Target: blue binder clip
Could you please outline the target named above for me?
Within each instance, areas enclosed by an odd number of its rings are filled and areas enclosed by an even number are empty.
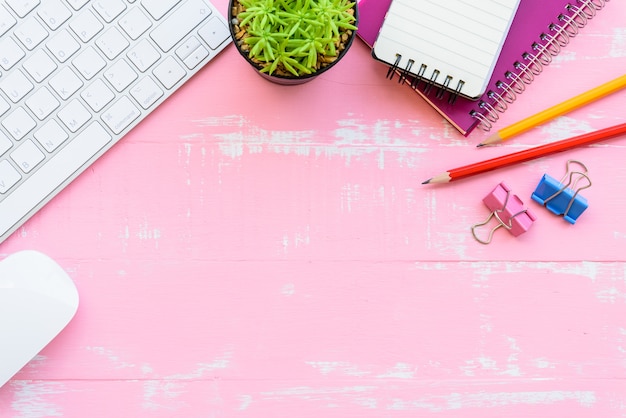
[[[573,225],[580,215],[587,209],[588,205],[587,199],[580,195],[580,191],[591,186],[591,181],[588,176],[586,166],[580,162],[572,160],[568,160],[566,166],[566,172],[563,178],[559,181],[546,174],[544,174],[531,197],[535,201],[543,206],[556,215],[563,215],[564,219]],[[570,171],[570,164],[577,164],[581,166],[584,171]],[[581,186],[577,185],[581,181],[587,182]]]

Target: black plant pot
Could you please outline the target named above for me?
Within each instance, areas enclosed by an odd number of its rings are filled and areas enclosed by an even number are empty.
[[[260,71],[261,67],[256,63],[250,59],[247,53],[241,49],[238,41],[235,35],[234,28],[236,24],[236,18],[233,14],[233,6],[236,0],[229,0],[228,13],[228,24],[231,37],[239,54],[253,67],[257,74],[270,81],[278,84],[287,85],[296,85],[305,83],[312,80],[335,66],[346,54],[353,42],[356,35],[356,30],[352,31],[351,35],[345,44],[345,48],[341,51],[335,60],[327,65],[312,73],[300,76],[287,76],[265,73]],[[355,19],[354,26],[358,26],[358,6],[355,0],[354,13]]]

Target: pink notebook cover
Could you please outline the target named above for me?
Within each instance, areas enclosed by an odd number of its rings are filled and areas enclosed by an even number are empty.
[[[548,44],[555,45],[551,50],[553,55],[576,34],[558,30],[579,15],[592,16],[594,9],[599,8],[594,4],[603,4],[603,2],[587,0],[521,0],[520,4],[497,62],[485,94],[477,102],[457,96],[453,103],[449,103],[449,95],[445,94],[442,98],[437,97],[436,89],[428,89],[425,82],[419,82],[414,90],[420,95],[458,130],[466,136],[483,121],[483,128],[488,130],[498,118],[498,113],[505,111],[507,106],[515,100],[515,95],[523,92],[524,85],[533,80],[528,76],[526,81],[519,80],[507,94],[503,90],[503,85],[511,84],[516,75],[521,75],[524,65],[535,63],[526,72],[541,73],[542,65],[537,50],[550,54],[545,48]],[[359,25],[358,34],[368,45],[373,46],[390,4],[392,0],[360,0],[359,5]],[[587,19],[575,19],[581,28]],[[556,39],[557,32],[562,34]],[[408,84],[413,80],[407,79]]]

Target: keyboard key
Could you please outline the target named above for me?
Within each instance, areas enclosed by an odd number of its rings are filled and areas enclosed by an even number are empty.
[[[152,26],[151,20],[138,8],[133,8],[125,15],[120,19],[119,24],[126,33],[131,39],[136,40]]]
[[[61,105],[59,102],[49,90],[45,87],[41,87],[34,92],[25,102],[27,106],[31,111],[39,120],[43,120]]]
[[[85,101],[92,109],[93,111],[98,112],[114,99],[115,95],[105,84],[101,79],[96,79],[92,84],[87,87],[81,92],[81,96]]]
[[[24,17],[37,6],[41,2],[38,0],[6,0],[6,2],[17,15],[22,18]]]
[[[160,57],[159,53],[152,45],[148,40],[142,39],[128,52],[127,56],[140,72],[144,72],[157,62]]]
[[[16,19],[8,12],[6,8],[0,5],[0,36],[4,34],[12,27],[17,23]]]
[[[0,156],[1,156],[12,147],[13,144],[11,140],[0,130]]]
[[[19,60],[25,56],[25,52],[19,46],[12,38],[8,37],[7,38],[0,40],[0,65],[3,69],[8,70],[14,66]]]
[[[35,120],[31,117],[28,114],[22,107],[17,107],[15,110],[4,118],[1,123],[5,128],[16,140],[20,140],[34,128],[35,128],[36,124]]]
[[[125,4],[120,0],[107,0],[105,1],[94,1],[93,7],[103,19],[108,23],[112,22],[115,18],[121,14],[126,8]]]
[[[80,49],[80,45],[67,30],[63,29],[50,40],[47,42],[46,46],[50,52],[54,55],[59,62],[63,63],[72,56]]]
[[[202,0],[189,0],[176,9],[161,23],[150,33],[151,37],[164,52],[168,51],[173,47],[197,26],[210,16],[212,12],[211,8]]]
[[[55,70],[57,66],[53,60],[41,49],[40,49],[35,52],[23,63],[23,67],[34,80],[39,83],[41,82]]]
[[[28,50],[32,50],[48,36],[48,32],[41,23],[40,23],[33,17],[27,19],[15,30],[14,34]]]
[[[178,57],[183,60],[187,57],[201,45],[199,40],[194,36],[192,36],[186,40],[177,48],[175,52]]]
[[[124,59],[118,61],[110,67],[105,71],[104,75],[107,80],[116,91],[121,92],[133,82],[137,77],[136,73]]]
[[[85,79],[89,80],[92,78],[101,70],[106,66],[106,61],[97,53],[93,47],[89,46],[79,53],[79,55],[71,62],[74,66],[82,75]]]
[[[70,141],[28,178],[14,191],[1,202],[0,209],[0,235],[5,233],[21,220],[26,213],[50,196],[60,184],[67,180],[78,171],[86,167],[85,163],[113,139],[102,127],[98,122],[90,124],[71,141]]]
[[[50,80],[49,84],[57,93],[63,100],[67,100],[72,95],[80,88],[83,86],[83,83],[77,75],[68,67],[64,67],[54,76]]]
[[[135,107],[127,96],[123,96],[102,114],[102,119],[115,134],[119,134],[125,129],[136,119],[141,115],[140,111]]]
[[[79,37],[82,42],[87,42],[91,39],[105,27],[103,25],[90,10],[86,10],[86,11],[78,15],[69,25],[73,32]]]
[[[21,176],[17,170],[6,160],[2,160],[0,163],[0,193],[4,194],[14,185],[21,179]]]
[[[73,15],[68,8],[59,0],[47,0],[37,9],[37,13],[44,23],[52,30],[56,30]]]
[[[186,74],[185,70],[177,63],[175,59],[170,56],[168,56],[154,69],[153,73],[166,89],[170,89],[179,81],[183,78]]]
[[[220,18],[214,17],[209,20],[207,24],[200,28],[198,32],[204,41],[208,44],[211,49],[215,50],[226,41],[230,38],[230,34],[229,30],[225,24]]]
[[[65,107],[59,111],[58,116],[59,118],[71,132],[76,132],[92,117],[91,113],[82,105],[78,99],[72,99]]]
[[[38,142],[47,152],[51,153],[60,145],[70,137],[53,118],[47,122],[39,129],[34,133],[34,137]]]
[[[109,60],[111,60],[118,56],[120,53],[130,45],[129,41],[124,37],[116,27],[112,27],[106,31],[103,35],[99,37],[96,43],[98,47],[105,55]]]
[[[42,161],[45,159],[45,155],[40,151],[32,140],[28,139],[23,143],[14,151],[10,154],[11,158],[15,163],[24,173],[28,173],[38,165]]]
[[[150,76],[146,76],[132,87],[130,90],[130,93],[133,97],[143,109],[147,109],[153,105],[159,98],[163,96],[163,92],[156,83]]]
[[[191,70],[201,63],[209,54],[209,51],[202,45],[195,49],[188,57],[186,57],[183,61],[187,68]]]
[[[0,85],[0,89],[8,96],[10,100],[16,103],[19,101],[34,88],[33,84],[29,81],[27,77],[18,69],[1,80]]]
[[[182,0],[142,0],[141,4],[155,20],[159,20],[170,10],[177,4]]]

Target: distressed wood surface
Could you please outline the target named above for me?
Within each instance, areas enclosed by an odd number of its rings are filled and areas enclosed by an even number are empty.
[[[475,146],[490,134],[477,131],[465,139],[408,89],[384,79],[386,68],[372,60],[365,45],[356,41],[345,60],[315,81],[296,87],[276,86],[255,75],[231,46],[0,247],[0,257],[31,247],[54,257],[77,283],[82,303],[73,322],[0,391],[0,417],[457,417],[626,417],[626,200],[623,138],[518,165],[440,187],[423,186],[420,182],[446,169],[623,122],[626,92],[620,92],[535,129],[499,147],[477,150]],[[626,65],[626,3],[612,0],[501,117],[498,128],[622,74]],[[530,202],[530,195],[544,172],[560,178],[569,157],[586,163],[594,185],[583,193],[591,205],[574,226]],[[528,233],[516,238],[501,230],[487,247],[473,240],[469,227],[488,216],[481,198],[503,180],[526,202],[539,219]],[[213,0],[225,14],[227,0]]]

